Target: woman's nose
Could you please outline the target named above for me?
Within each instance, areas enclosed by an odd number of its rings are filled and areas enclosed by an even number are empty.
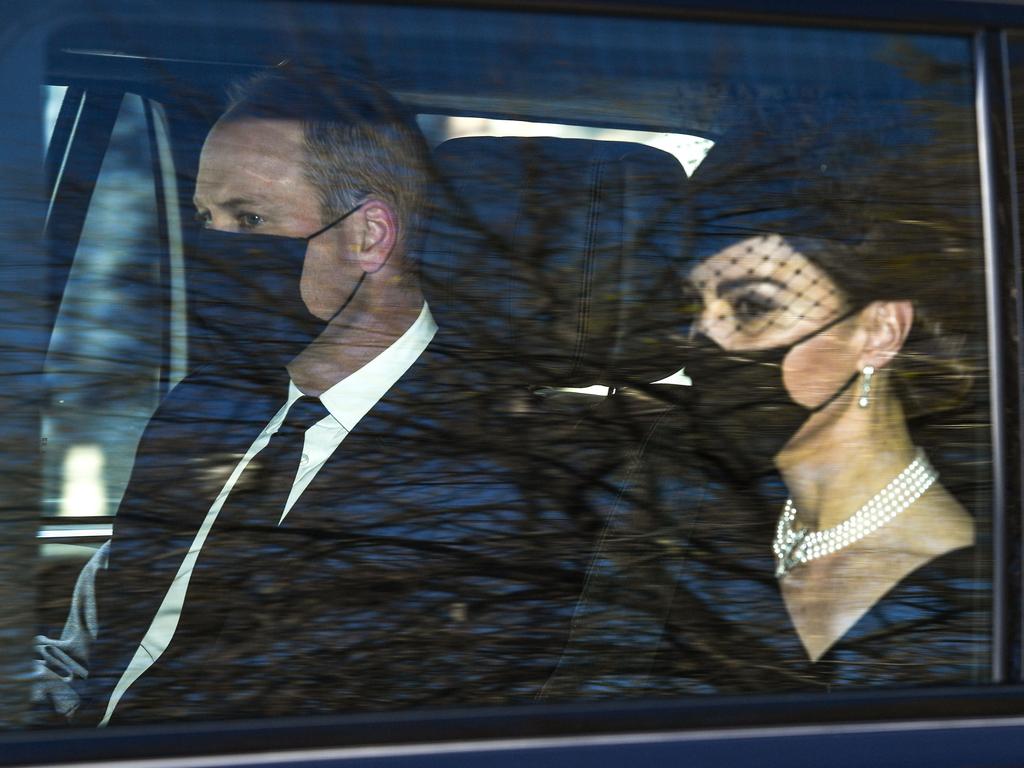
[[[720,344],[724,343],[735,328],[732,319],[731,308],[727,301],[713,297],[704,305],[692,326],[691,337],[701,334]]]
[[[724,327],[727,323],[731,309],[729,305],[725,300],[718,298],[712,299],[703,307],[700,318],[700,325],[706,330],[712,328]]]

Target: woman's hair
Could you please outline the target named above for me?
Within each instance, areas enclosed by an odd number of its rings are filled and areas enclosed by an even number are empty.
[[[983,298],[980,294],[982,261],[979,253],[974,253],[958,238],[950,237],[942,225],[919,220],[896,220],[874,224],[865,236],[856,240],[798,236],[785,237],[790,245],[824,270],[839,289],[851,309],[879,301],[911,301],[914,309],[913,325],[898,355],[888,367],[908,419],[957,407],[966,399],[979,369],[977,345],[972,350],[969,340],[980,341]]]

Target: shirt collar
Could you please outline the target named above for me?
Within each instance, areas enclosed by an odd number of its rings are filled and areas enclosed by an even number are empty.
[[[428,306],[425,302],[419,315],[412,325],[391,345],[360,368],[331,387],[320,395],[320,400],[335,419],[347,430],[351,430],[405,373],[421,355],[435,335],[437,327]],[[304,394],[290,381],[288,401],[289,406]]]

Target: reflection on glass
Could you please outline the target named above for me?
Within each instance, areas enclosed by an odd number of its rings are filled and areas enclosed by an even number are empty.
[[[421,122],[431,125],[432,118],[444,118],[443,137],[441,141],[460,137],[487,136],[553,137],[621,142],[635,142],[663,150],[674,156],[683,167],[688,177],[693,175],[714,144],[711,140],[697,136],[671,133],[663,133],[534,122],[490,119],[486,118],[448,117],[427,114],[420,116]]]
[[[108,514],[104,475],[104,456],[101,446],[93,444],[74,444],[67,449],[62,470],[63,478],[63,485],[60,496],[60,515],[69,516],[95,516]]]
[[[67,90],[67,86],[51,86],[42,86],[44,109],[43,115],[44,141],[44,155],[48,149],[60,110]]]
[[[958,684],[984,680],[988,667],[988,432],[987,367],[970,51],[965,39],[455,10],[252,3],[246,28],[210,9],[200,30],[185,14],[155,37],[134,28],[85,46],[112,69],[160,53],[138,88],[160,100],[156,148],[172,222],[170,275],[162,265],[152,153],[141,97],[126,97],[104,162],[48,354],[47,493],[53,508],[76,514],[118,508],[111,545],[79,578],[73,610],[94,609],[96,635],[78,632],[61,699],[82,726],[590,699]],[[178,311],[171,355],[177,381],[187,342],[190,371],[159,404],[167,305]],[[284,58],[296,40],[316,67],[246,68],[237,62]],[[251,91],[226,114],[221,92],[260,71]],[[908,467],[914,477],[874,510],[861,508]],[[195,67],[182,61],[223,61],[234,67]]]

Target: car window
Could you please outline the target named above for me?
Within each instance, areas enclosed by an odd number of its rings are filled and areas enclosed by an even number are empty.
[[[168,259],[164,256],[153,157],[144,99],[129,92],[120,100],[83,223],[75,241],[55,243],[56,253],[71,244],[73,256],[48,347],[43,371],[49,398],[42,415],[43,473],[37,603],[37,615],[43,635],[59,635],[67,617],[71,589],[82,568],[110,535],[111,522],[130,474],[139,437],[158,402],[167,364],[168,306]],[[82,152],[81,137],[89,128],[81,124],[84,107],[94,94],[79,91],[65,104],[67,86],[48,86],[44,91],[45,140],[50,145],[59,119],[65,127],[51,162],[55,167],[53,199],[60,195],[71,152]],[[51,204],[51,216],[61,216],[61,206]]]
[[[45,109],[54,192],[49,236],[59,305],[46,351],[38,658],[33,688],[38,722],[79,727],[581,702],[976,685],[992,681],[992,445],[984,255],[971,44],[969,37],[512,11],[257,2],[244,15],[190,5],[52,24]],[[87,110],[92,93],[117,106],[107,117]]]
[[[134,459],[131,449],[157,403],[164,334],[162,264],[154,169],[142,98],[128,93],[122,102],[89,205],[50,344],[46,372],[51,383],[52,405],[46,417],[47,474],[54,479],[45,494],[56,507],[50,514],[89,516],[114,514]]]

